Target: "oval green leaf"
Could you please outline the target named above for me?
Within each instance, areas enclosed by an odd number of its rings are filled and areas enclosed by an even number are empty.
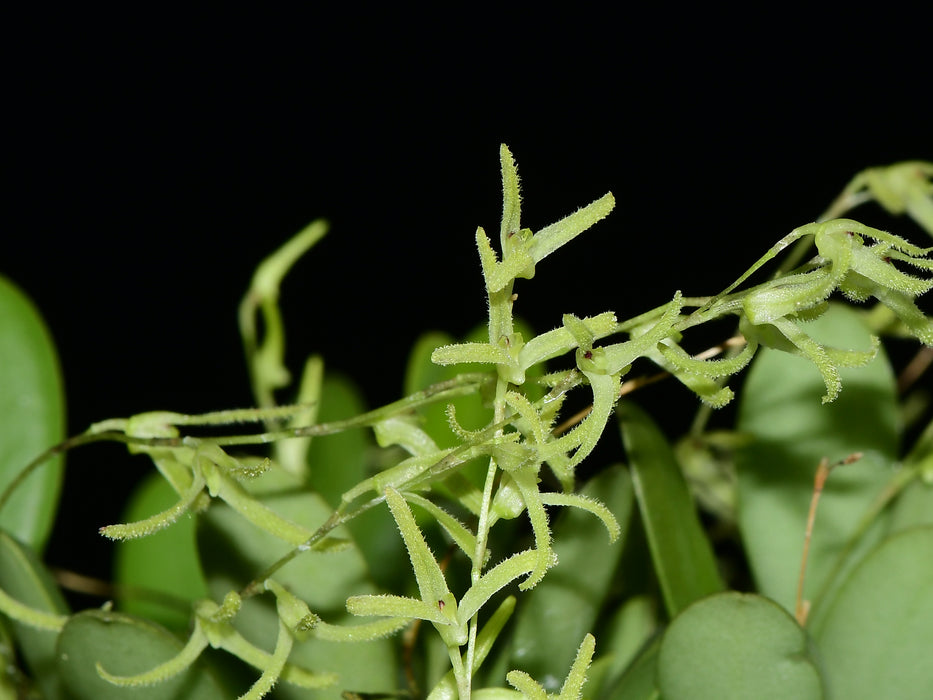
[[[10,281],[0,276],[0,491],[6,488],[28,464],[46,450],[62,441],[65,434],[65,415],[63,382],[54,343],[39,314],[29,299]],[[40,552],[45,548],[54,520],[61,486],[63,458],[57,455],[28,477],[17,489],[0,514],[0,526]]]
[[[629,401],[622,401],[617,408],[624,443],[629,459],[635,494],[644,524],[655,569],[668,613],[673,616],[695,601],[724,589],[710,543],[703,530],[683,475],[671,447],[663,434],[646,413]]]
[[[807,360],[782,352],[763,349],[753,363],[747,377],[739,406],[738,429],[751,440],[737,452],[738,520],[759,591],[793,611],[815,471],[824,456],[834,463],[856,452],[864,453],[860,461],[834,469],[824,487],[811,542],[804,597],[814,601],[814,615],[819,614],[817,597],[825,589],[842,550],[869,506],[890,478],[897,451],[898,435],[894,375],[883,353],[865,367],[840,370],[844,389],[833,403],[820,403],[826,388],[818,371]],[[858,315],[848,307],[832,306],[826,314],[806,327],[816,340],[838,347],[864,349],[870,345],[869,333]],[[881,523],[867,534],[852,560],[881,535]]]
[[[641,594],[628,597],[600,622],[600,626],[596,633],[601,651],[599,657],[592,667],[594,687],[608,690],[633,673],[632,669],[650,641],[658,638],[659,625],[657,612],[658,602],[653,595]],[[594,695],[603,696],[607,693],[601,692]],[[612,608],[603,608],[606,612]],[[633,677],[627,682],[633,682]]]
[[[933,525],[933,422],[930,422],[904,459],[902,465],[902,470],[911,472],[915,476],[898,496],[892,507],[889,535],[919,525]]]
[[[893,505],[891,512],[891,518],[888,535],[920,525],[933,525],[933,484],[929,484],[921,479],[915,479],[906,486]]]
[[[780,605],[760,596],[728,592],[709,597],[690,606],[674,619],[663,637],[659,651],[657,675],[660,694],[666,700],[720,700],[752,698],[756,700],[817,700],[824,697],[823,684],[808,635]],[[873,697],[900,697],[881,695]]]
[[[16,600],[32,608],[45,612],[61,615],[69,614],[68,607],[51,574],[47,571],[33,551],[6,532],[0,532],[0,589]],[[51,699],[62,697],[62,689],[55,668],[55,648],[57,632],[39,629],[16,622],[10,621],[10,627],[21,654],[32,676],[42,690],[44,697]]]
[[[0,662],[5,670],[0,676],[0,698],[17,698],[29,695],[29,681],[24,678],[17,665],[14,640],[5,624],[0,621]]]
[[[109,672],[116,675],[130,676],[146,671],[176,656],[183,646],[181,642],[165,629],[147,621],[110,611],[93,610],[80,613],[72,617],[59,635],[57,648],[59,673],[73,700],[174,700],[182,697],[192,700],[222,700],[228,696],[213,676],[199,663],[184,672],[157,685],[140,687],[121,687],[113,685],[97,673],[98,662]]]
[[[900,700],[927,699],[933,697],[933,666],[930,662],[933,645],[933,527],[925,526],[905,531],[888,539],[864,558],[847,579],[829,606],[820,626],[812,630],[821,650],[828,681],[835,697],[851,700],[893,698]]]
[[[657,664],[660,645],[660,637],[655,637],[632,661],[621,675],[602,696],[608,700],[658,700],[657,677]]]

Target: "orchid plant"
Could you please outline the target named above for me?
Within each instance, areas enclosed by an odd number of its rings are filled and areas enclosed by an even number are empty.
[[[317,220],[260,264],[240,308],[239,321],[256,407],[197,415],[158,411],[103,421],[47,449],[55,430],[40,432],[21,450],[0,452],[4,490],[0,500],[0,604],[10,669],[3,688],[34,687],[46,697],[326,697],[547,698],[600,698],[802,697],[880,697],[842,692],[854,653],[846,647],[846,624],[887,566],[906,566],[905,581],[884,604],[921,594],[918,622],[892,632],[907,660],[933,627],[929,582],[933,529],[928,512],[933,471],[931,426],[902,460],[893,437],[863,460],[851,435],[802,453],[803,468],[768,473],[768,404],[743,401],[736,431],[706,431],[708,412],[734,399],[728,380],[753,363],[745,392],[767,397],[777,371],[794,391],[787,406],[807,394],[806,416],[845,404],[845,384],[864,385],[860,372],[881,367],[877,387],[891,385],[880,336],[909,337],[933,347],[933,322],[915,301],[933,286],[931,249],[841,216],[869,200],[933,233],[933,163],[910,162],[866,170],[849,184],[824,217],[788,233],[721,293],[699,298],[676,293],[668,303],[625,320],[608,311],[585,319],[567,312],[557,328],[535,335],[516,315],[515,280],[532,279],[539,264],[610,214],[615,201],[611,193],[537,232],[522,227],[519,178],[512,153],[501,146],[503,213],[496,247],[481,227],[475,233],[488,304],[488,324],[464,341],[428,333],[413,350],[403,399],[369,411],[345,381],[327,374],[320,356],[309,357],[292,400],[278,403],[290,383],[278,289],[291,266],[328,232]],[[127,509],[127,522],[102,526],[99,533],[118,542],[116,581],[102,609],[72,613],[40,557],[55,510],[47,505],[40,523],[28,514],[30,499],[56,499],[63,453],[101,440],[117,442],[150,459],[156,470]],[[643,374],[649,362],[690,390],[703,404],[691,434],[674,447],[629,395],[658,377]],[[616,417],[629,461],[608,467],[581,485],[577,470]],[[32,310],[11,286],[0,287],[11,323],[25,319],[20,346],[0,351],[29,365],[29,343],[46,348]],[[736,592],[712,532],[729,531],[742,543],[759,593]],[[825,523],[813,518],[832,464],[824,459],[805,537],[808,484],[822,458],[848,464],[852,493],[824,496]],[[737,330],[719,345],[697,354],[688,350],[691,329],[724,319]],[[929,697],[933,683],[928,663],[898,676],[899,697]],[[835,301],[839,293],[852,302],[877,302],[862,316]],[[750,277],[778,258],[782,262],[769,278],[748,286]],[[61,405],[50,405],[45,413],[20,420],[54,424]],[[59,401],[60,387],[33,388],[21,390]],[[567,397],[581,394],[587,409],[569,415]],[[880,388],[888,418],[896,412],[893,391]],[[801,564],[792,597],[784,579]],[[825,407],[810,398],[814,376]],[[47,357],[34,374],[55,374]],[[892,684],[903,663],[881,675]],[[545,368],[562,357],[565,369]]]

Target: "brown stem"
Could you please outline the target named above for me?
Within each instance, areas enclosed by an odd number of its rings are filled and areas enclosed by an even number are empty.
[[[900,374],[897,381],[897,389],[900,394],[904,394],[933,363],[933,347],[922,347],[914,356]]]
[[[814,480],[814,487],[809,510],[799,576],[798,583],[795,610],[795,617],[800,626],[805,626],[810,608],[810,601],[803,598],[805,578],[809,552],[818,504],[827,479],[832,469],[840,465],[853,463],[862,457],[862,453],[854,453],[840,461],[832,464],[824,457],[817,468]]]

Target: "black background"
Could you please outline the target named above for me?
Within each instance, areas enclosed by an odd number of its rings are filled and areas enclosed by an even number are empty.
[[[423,328],[462,334],[484,319],[485,302],[472,235],[480,224],[495,237],[501,210],[498,145],[510,144],[523,178],[523,223],[536,230],[611,190],[618,201],[612,216],[540,266],[535,280],[520,283],[517,311],[541,331],[559,324],[562,313],[593,314],[612,308],[622,319],[664,302],[679,288],[689,295],[716,293],[791,228],[815,219],[857,170],[909,158],[931,158],[929,54],[916,17],[688,12],[659,6],[626,14],[469,13],[453,7],[433,16],[370,10],[292,14],[233,10],[123,15],[82,11],[9,18],[4,61],[6,201],[0,238],[0,271],[24,288],[39,306],[58,344],[65,376],[71,434],[101,419],[155,409],[195,412],[248,405],[251,401],[236,326],[236,307],[257,262],[316,216],[330,219],[332,233],[294,269],[282,290],[292,367],[310,352],[322,352],[330,368],[354,375],[373,405],[399,397],[407,348]],[[50,557],[56,563],[104,575],[107,546],[97,542],[96,527],[119,518],[120,501],[145,467],[118,448],[92,447],[71,455],[66,496]],[[685,391],[672,392],[684,412],[696,404]]]

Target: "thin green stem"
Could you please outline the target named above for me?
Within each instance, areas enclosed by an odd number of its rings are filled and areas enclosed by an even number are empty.
[[[860,175],[857,177],[844,189],[815,222],[819,223],[842,217],[847,212],[863,203],[874,199],[870,191],[856,191],[861,185]],[[804,238],[795,243],[782,263],[774,277],[782,275],[800,263],[814,244],[813,238]]]
[[[459,650],[458,646],[450,646],[448,650],[457,684],[459,696],[461,700],[470,700],[471,692],[472,668],[468,662],[465,666]]]
[[[689,435],[695,438],[701,436],[705,430],[707,424],[712,416],[713,408],[707,404],[701,403],[697,410],[689,430]]]
[[[489,515],[492,499],[492,491],[498,469],[495,459],[491,457],[484,485],[483,496],[477,529],[476,547],[473,559],[471,574],[471,580],[475,583],[480,577],[482,573],[482,566],[485,556],[490,526]]]
[[[492,500],[492,493],[498,469],[495,458],[490,458],[489,465],[485,481],[481,506],[477,528],[476,545],[471,568],[471,583],[476,584],[482,576],[483,561],[485,561],[490,525],[489,516]],[[497,383],[496,394],[494,401],[494,424],[501,424],[505,420],[506,410],[506,395],[508,388],[508,383],[500,378]],[[478,627],[478,611],[470,621],[466,668],[472,670],[474,660]],[[467,694],[460,697],[469,698],[469,681],[468,679]],[[497,436],[501,436],[504,431],[500,427],[497,431]],[[472,676],[472,671],[467,675]]]
[[[436,402],[445,401],[477,392],[482,383],[490,379],[490,375],[481,373],[461,374],[448,381],[440,383],[404,398],[373,410],[348,419],[255,434],[212,438],[204,441],[221,446],[227,446],[270,443],[281,439],[322,436],[342,432],[353,428],[368,427],[386,418]]]
[[[669,306],[669,302],[655,308],[626,320],[618,323],[615,332],[629,332],[634,328],[645,325],[650,322],[655,321],[662,316]],[[690,307],[702,308],[711,301],[714,297],[683,297],[682,300],[685,308]]]
[[[108,430],[101,432],[87,432],[71,437],[56,445],[46,450],[24,467],[6,487],[0,496],[0,511],[4,507],[18,487],[35,471],[44,464],[56,456],[77,447],[101,441],[113,441],[128,444],[156,444],[160,446],[166,446],[177,447],[182,445],[180,438],[163,438],[145,439],[135,438],[115,430]]]
[[[361,505],[357,508],[347,513],[342,513],[342,507],[334,511],[325,523],[320,526],[305,542],[286,553],[263,571],[240,592],[240,598],[245,599],[265,592],[265,581],[297,556],[312,549],[326,537],[330,532],[386,500],[382,495]]]

